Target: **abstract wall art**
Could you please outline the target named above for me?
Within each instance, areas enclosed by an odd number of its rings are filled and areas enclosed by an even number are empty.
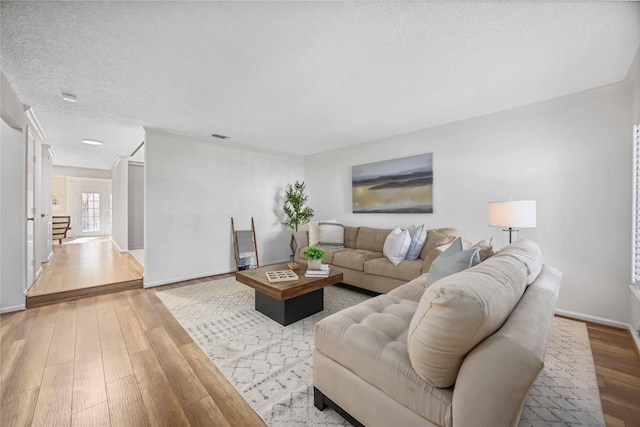
[[[352,166],[352,189],[353,213],[433,213],[433,152],[419,155],[360,165]]]

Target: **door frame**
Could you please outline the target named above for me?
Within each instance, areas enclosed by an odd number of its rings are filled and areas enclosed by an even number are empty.
[[[110,219],[112,215],[110,211],[111,208],[110,201],[111,190],[107,189],[88,186],[82,186],[75,189],[73,196],[73,201],[74,223],[75,231],[74,235],[77,237],[90,237],[111,235]],[[82,232],[82,193],[96,193],[100,195],[100,230],[96,232]]]
[[[25,144],[26,148],[25,153],[25,211],[26,215],[25,222],[25,238],[26,242],[25,253],[25,279],[24,288],[25,294],[35,281],[36,277],[36,270],[35,266],[36,260],[36,239],[35,214],[36,210],[35,189],[35,169],[36,163],[35,155],[36,141],[29,124],[25,125]]]

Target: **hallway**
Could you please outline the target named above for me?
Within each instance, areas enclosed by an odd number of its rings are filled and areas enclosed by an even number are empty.
[[[43,270],[37,280],[30,289],[27,298],[27,306],[31,307],[42,304],[61,300],[122,290],[142,287],[142,279],[143,269],[139,262],[128,253],[119,253],[108,236],[65,239],[61,245],[53,245],[54,254],[50,262],[42,264]]]

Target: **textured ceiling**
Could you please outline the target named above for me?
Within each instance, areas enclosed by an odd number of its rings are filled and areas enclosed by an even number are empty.
[[[623,80],[640,42],[640,4],[636,2],[499,3],[351,2],[1,2],[0,66],[24,103],[33,107],[56,153],[55,164],[109,169],[118,155],[129,155],[142,141],[142,125],[209,138],[212,132],[231,136],[234,143],[302,155],[306,155],[511,108]],[[85,146],[78,141],[87,138],[105,141],[101,147]],[[74,105],[61,100],[63,91],[75,94],[79,101]]]

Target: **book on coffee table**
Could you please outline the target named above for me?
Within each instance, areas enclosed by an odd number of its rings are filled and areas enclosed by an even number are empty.
[[[330,272],[330,269],[328,264],[322,264],[320,269],[316,270],[312,269],[307,269],[306,274],[305,272],[305,277],[328,277]]]

